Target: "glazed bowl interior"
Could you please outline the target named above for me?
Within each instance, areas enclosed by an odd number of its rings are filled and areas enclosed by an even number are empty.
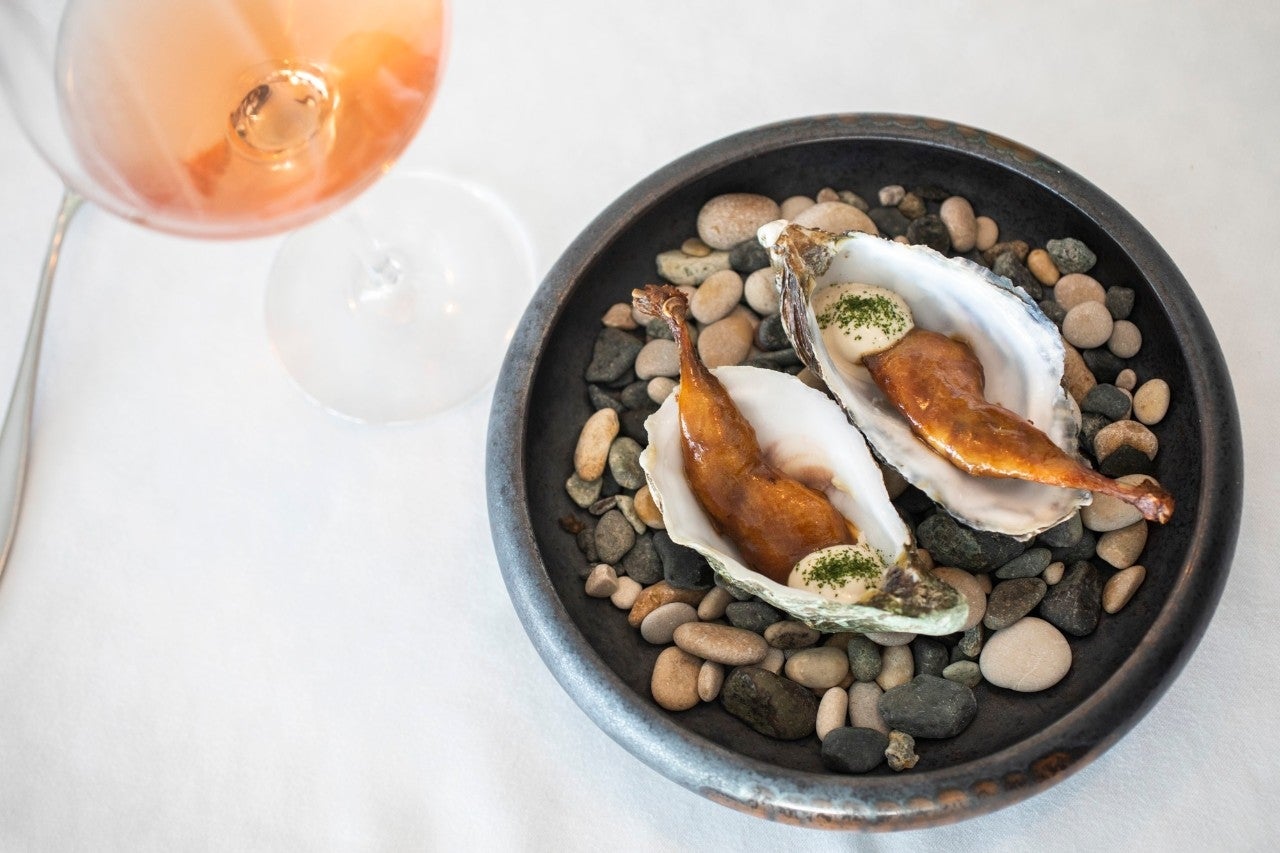
[[[682,784],[731,805],[785,820],[836,826],[920,825],[995,808],[1037,790],[1104,749],[1133,724],[1173,678],[1209,619],[1229,564],[1239,501],[1239,434],[1230,387],[1215,340],[1185,281],[1146,231],[1105,195],[1052,161],[998,137],[945,123],[904,117],[858,115],[809,119],[750,131],[706,147],[652,175],[602,214],[554,267],[523,320],[495,396],[489,463],[491,518],[503,572],[525,626],[557,678],[604,729],[642,759]],[[579,428],[591,413],[582,376],[605,309],[656,278],[654,256],[696,234],[695,218],[703,202],[723,192],[756,192],[778,199],[815,193],[822,187],[853,190],[874,203],[878,188],[887,184],[934,185],[965,198],[1000,225],[1001,239],[1022,239],[1035,246],[1066,235],[1082,239],[1098,256],[1094,278],[1137,291],[1133,320],[1143,332],[1143,348],[1129,363],[1141,381],[1162,376],[1173,389],[1173,405],[1155,431],[1161,441],[1156,476],[1176,496],[1177,510],[1171,523],[1153,532],[1141,560],[1148,570],[1145,583],[1128,607],[1085,638],[1072,638],[1073,664],[1067,677],[1043,693],[1023,694],[979,684],[977,720],[956,738],[919,743],[920,764],[904,774],[882,767],[864,776],[839,776],[823,771],[816,737],[788,743],[767,738],[730,716],[715,701],[675,715],[661,710],[649,696],[649,677],[660,648],[646,643],[611,603],[584,596],[579,570],[586,560],[558,519],[583,513],[564,492]]]

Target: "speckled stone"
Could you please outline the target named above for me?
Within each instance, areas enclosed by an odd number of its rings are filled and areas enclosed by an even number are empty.
[[[1065,563],[1061,561],[1055,561],[1048,566],[1042,574],[1042,579],[1050,586],[1057,584],[1062,578],[1065,572]]]
[[[912,192],[907,192],[897,206],[898,210],[909,219],[915,219],[925,215],[927,211],[927,206],[924,199]]]
[[[1141,423],[1148,426],[1156,424],[1163,420],[1168,411],[1171,398],[1171,392],[1170,387],[1164,379],[1156,378],[1148,381],[1138,388],[1134,395],[1134,417]]]
[[[983,623],[989,630],[998,631],[1011,625],[1032,611],[1046,594],[1047,586],[1039,577],[1021,577],[997,583],[988,599],[986,612]]]
[[[601,517],[595,528],[595,543],[598,557],[601,561],[612,564],[619,562],[630,551],[636,540],[636,531],[618,509],[611,509]]]
[[[1031,578],[1040,575],[1051,561],[1051,549],[1044,547],[1030,548],[1022,554],[997,569],[994,573],[996,577],[1002,579]]]
[[[931,637],[917,637],[910,645],[913,655],[915,674],[921,674],[941,676],[949,661],[949,651],[943,643]]]
[[[1132,398],[1130,394],[1109,383],[1100,383],[1092,388],[1080,403],[1081,412],[1095,412],[1103,415],[1111,421],[1123,420],[1129,417],[1132,407]]]
[[[697,686],[699,672],[702,663],[697,657],[690,655],[675,647],[668,647],[658,655],[651,677],[651,694],[658,705],[669,711],[682,711],[695,707],[699,701]]]
[[[587,399],[591,401],[591,408],[596,410],[605,409],[612,409],[620,414],[625,411],[627,407],[617,395],[609,392],[597,385],[592,384],[587,386]]]
[[[868,728],[840,727],[829,732],[822,741],[821,760],[824,768],[835,773],[864,773],[873,769],[885,761],[885,751],[889,744],[888,738],[884,733]]]
[[[740,273],[747,274],[770,266],[770,262],[768,252],[754,236],[734,246],[729,253],[730,268]]]
[[[977,659],[985,642],[986,628],[980,623],[965,631],[955,647],[956,654],[966,659]],[[957,659],[953,655],[953,660]]]
[[[705,203],[698,213],[696,226],[699,238],[711,248],[726,250],[749,239],[754,239],[757,230],[763,225],[781,217],[780,205],[766,196],[750,193],[729,193],[714,197]]]
[[[730,672],[721,690],[721,701],[725,710],[762,734],[781,740],[794,740],[808,736],[815,731],[818,701],[810,690],[761,668],[753,666],[740,666]]]
[[[1135,293],[1133,289],[1125,287],[1114,286],[1107,289],[1104,301],[1113,318],[1117,320],[1128,319],[1135,304]]]
[[[1104,586],[1102,597],[1103,609],[1107,614],[1115,614],[1125,607],[1132,598],[1145,579],[1146,573],[1145,567],[1138,565],[1133,565],[1113,575]]]
[[[1084,531],[1083,524],[1078,511],[1060,523],[1039,534],[1038,540],[1051,548],[1059,548],[1072,546],[1079,541]]]
[[[1065,274],[1088,272],[1096,264],[1096,256],[1081,240],[1069,237],[1061,239],[1047,241],[1045,248],[1061,273]]]
[[[994,533],[976,531],[963,527],[945,512],[938,512],[921,522],[917,529],[917,537],[920,545],[928,550],[939,565],[952,566],[972,571],[990,571],[1007,562],[1023,550],[1025,545],[1012,537]]]
[[[574,503],[581,508],[585,509],[590,506],[599,498],[602,485],[602,477],[586,482],[574,472],[566,482],[566,491]]]
[[[880,647],[870,640],[863,636],[855,636],[848,641],[846,648],[850,671],[857,682],[873,682],[880,674],[882,667],[882,661]]]
[[[1107,342],[1108,349],[1116,356],[1122,358],[1130,358],[1134,356],[1140,351],[1142,343],[1142,335],[1140,329],[1134,324],[1127,320],[1115,320],[1113,323],[1112,332]]]
[[[1054,299],[1046,298],[1036,302],[1039,308],[1052,323],[1060,329],[1062,321],[1066,318],[1066,310],[1059,305]]]
[[[1080,447],[1096,455],[1094,444],[1097,434],[1112,423],[1105,416],[1097,413],[1082,413],[1080,430],[1078,438]]]
[[[655,257],[656,272],[665,280],[676,285],[695,286],[701,283],[713,273],[730,268],[729,252],[723,251],[716,251],[704,257],[693,257],[677,249],[661,253]]]
[[[1044,294],[1040,284],[1013,252],[1005,252],[996,258],[992,266],[992,270],[995,274],[1008,278],[1013,285],[1020,288],[1034,300],[1040,300]]]
[[[645,474],[639,463],[639,458],[642,448],[634,439],[627,437],[619,437],[614,440],[609,450],[607,458],[608,469],[613,477],[624,489],[638,489],[646,484]]]
[[[1074,346],[1080,349],[1092,349],[1106,344],[1112,334],[1114,322],[1103,304],[1095,302],[1084,302],[1068,310],[1062,324],[1062,336]]]
[[[1054,298],[1063,308],[1069,310],[1085,302],[1093,302],[1104,303],[1105,297],[1105,290],[1101,284],[1091,276],[1081,273],[1075,273],[1062,276],[1054,287]]]
[[[962,660],[950,664],[943,669],[942,677],[961,684],[972,689],[978,685],[982,679],[980,667],[976,661]]]
[[[726,607],[725,616],[733,626],[761,634],[772,624],[784,618],[783,613],[762,601],[736,601]]]
[[[632,366],[643,344],[637,337],[619,328],[605,327],[598,335],[593,346],[593,356],[583,376],[589,383],[612,382],[624,376]]]
[[[944,254],[951,251],[951,242],[948,229],[942,220],[936,215],[927,213],[914,218],[909,225],[905,235],[910,243],[924,245]]]
[[[1059,682],[1067,673],[1071,664],[1071,649],[1065,637],[1050,623],[1035,617],[1026,617],[1008,628],[995,634],[984,649],[980,660],[981,672],[984,678],[994,685],[1022,692],[1034,692],[1046,689]]]
[[[1061,581],[1049,589],[1040,604],[1038,611],[1039,616],[1063,632],[1075,636],[1086,636],[1095,630],[1099,622],[1101,610],[1101,583],[1097,569],[1090,562],[1081,561],[1071,565]]]
[[[940,738],[953,737],[961,732],[971,723],[977,712],[977,703],[971,689],[959,683],[930,675],[919,675],[906,684],[885,692],[878,702],[879,711],[886,724],[892,729],[903,731],[917,738]]]

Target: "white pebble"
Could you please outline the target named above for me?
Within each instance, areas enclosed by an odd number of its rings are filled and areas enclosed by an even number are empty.
[[[711,368],[727,365],[736,365],[745,359],[751,348],[754,331],[751,322],[740,314],[733,314],[709,325],[702,330],[697,343],[698,353],[706,367]],[[637,356],[637,376],[641,376],[639,368],[640,357]],[[678,375],[678,356],[677,369],[671,376]],[[645,354],[642,348],[640,355]]]
[[[698,697],[704,702],[714,701],[719,695],[725,678],[725,666],[710,660],[703,662],[698,673],[697,684]]]
[[[976,221],[976,238],[974,248],[980,251],[987,251],[997,243],[999,236],[999,229],[997,223],[988,216],[977,216]]]
[[[698,236],[708,245],[716,249],[726,250],[748,239],[754,239],[759,227],[779,218],[781,211],[778,204],[766,196],[748,193],[731,193],[714,197],[703,206],[697,217]]]
[[[612,604],[621,610],[630,611],[643,588],[639,583],[626,575],[617,578],[617,588],[610,598]]]
[[[963,595],[968,605],[968,616],[960,631],[968,630],[980,622],[985,614],[987,599],[982,587],[973,574],[957,568],[947,567],[937,567],[932,571],[935,577],[954,588]]]
[[[797,195],[789,197],[782,202],[780,207],[781,211],[780,215],[782,219],[791,220],[799,213],[815,204],[815,200],[806,196]]]
[[[1085,301],[1069,309],[1062,323],[1062,335],[1072,345],[1081,349],[1091,349],[1107,343],[1111,336],[1114,322],[1106,306],[1099,302]]]
[[[886,691],[911,681],[914,674],[914,660],[910,647],[906,645],[885,647],[882,654],[882,669],[876,681],[880,688]]]
[[[774,271],[769,266],[751,273],[747,278],[744,285],[744,294],[747,304],[756,312],[762,316],[767,316],[778,313],[780,309],[780,299],[776,284]]]
[[[1146,571],[1142,565],[1134,565],[1116,573],[1105,585],[1102,596],[1102,605],[1105,612],[1109,614],[1114,614],[1125,607],[1132,598],[1145,579]]]
[[[1046,689],[1061,681],[1071,666],[1071,649],[1065,637],[1056,627],[1039,618],[1028,616],[1023,618],[1009,627],[994,633],[986,642],[980,655],[979,662],[983,677],[992,684],[1021,692],[1033,692]]]
[[[844,725],[848,710],[849,700],[848,691],[839,687],[831,687],[823,695],[818,706],[816,722],[816,734],[820,741],[824,740],[829,732]]]
[[[1140,422],[1146,425],[1153,425],[1159,423],[1166,415],[1169,407],[1171,394],[1169,384],[1163,379],[1156,378],[1148,381],[1138,388],[1134,395],[1134,417]]]
[[[1113,385],[1122,390],[1133,392],[1137,384],[1137,376],[1134,370],[1130,368],[1125,368],[1118,373]]]
[[[851,726],[870,728],[888,734],[889,728],[882,718],[878,708],[878,702],[883,691],[876,682],[856,682],[848,689],[848,709]]]
[[[836,201],[819,203],[803,211],[794,218],[793,223],[805,227],[821,229],[833,233],[841,233],[855,231],[879,235],[878,229],[869,216],[851,205]]]
[[[1141,332],[1135,324],[1127,320],[1118,320],[1113,323],[1112,331],[1107,343],[1108,349],[1119,358],[1131,358],[1139,352],[1142,342]]]
[[[709,324],[721,319],[729,314],[742,298],[744,284],[741,275],[733,270],[721,270],[709,276],[697,289],[690,301],[689,310],[694,319],[703,324]]]
[[[890,207],[896,206],[902,201],[905,196],[906,192],[904,187],[900,185],[888,185],[878,190],[878,199],[881,206]]]
[[[670,394],[676,385],[676,380],[670,377],[660,376],[650,380],[647,386],[647,393],[650,399],[655,403],[662,404]]]

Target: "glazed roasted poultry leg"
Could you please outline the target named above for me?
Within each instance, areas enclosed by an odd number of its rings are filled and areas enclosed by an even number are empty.
[[[983,399],[984,379],[982,368],[971,348],[962,342],[916,327],[888,349],[862,359],[876,384],[909,422],[916,435],[959,468],[976,476],[1013,478],[1110,495],[1137,507],[1147,520],[1165,523],[1171,516],[1175,503],[1169,494],[1153,483],[1126,485],[1102,476],[1061,450],[1035,426],[1006,409]]]
[[[822,493],[786,475],[765,460],[752,425],[741,415],[721,383],[700,360],[686,325],[687,297],[675,287],[652,285],[633,291],[633,300],[639,308],[664,320],[672,332],[680,353],[680,381],[678,402],[683,464],[690,488],[717,530],[736,545],[750,567],[784,586],[794,566],[811,553],[833,545],[857,543],[849,523]]]

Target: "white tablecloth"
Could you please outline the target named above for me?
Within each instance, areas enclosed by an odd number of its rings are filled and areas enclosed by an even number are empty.
[[[261,287],[278,240],[210,244],[151,234],[91,208],[74,226],[54,294],[40,382],[25,515],[0,591],[0,849],[848,849],[1263,849],[1280,839],[1276,660],[1276,518],[1280,513],[1280,383],[1275,250],[1280,224],[1279,6],[1262,2],[917,3],[513,2],[458,0],[450,65],[436,109],[402,165],[457,173],[494,187],[529,225],[541,275],[590,218],[637,180],[686,151],[740,129],[804,114],[886,110],[944,117],[1010,136],[1067,164],[1120,201],[1157,237],[1192,284],[1225,349],[1243,419],[1248,476],[1239,547],[1223,600],[1193,659],[1156,707],[1111,751],[1046,793],[998,813],[935,830],[863,838],[773,825],[708,802],[662,778],[604,736],[559,688],[526,639],[501,582],[487,527],[482,456],[490,393],[418,426],[373,429],[340,421],[306,402],[288,382],[263,336]],[[0,386],[15,370],[59,185],[8,116],[0,112]]]

